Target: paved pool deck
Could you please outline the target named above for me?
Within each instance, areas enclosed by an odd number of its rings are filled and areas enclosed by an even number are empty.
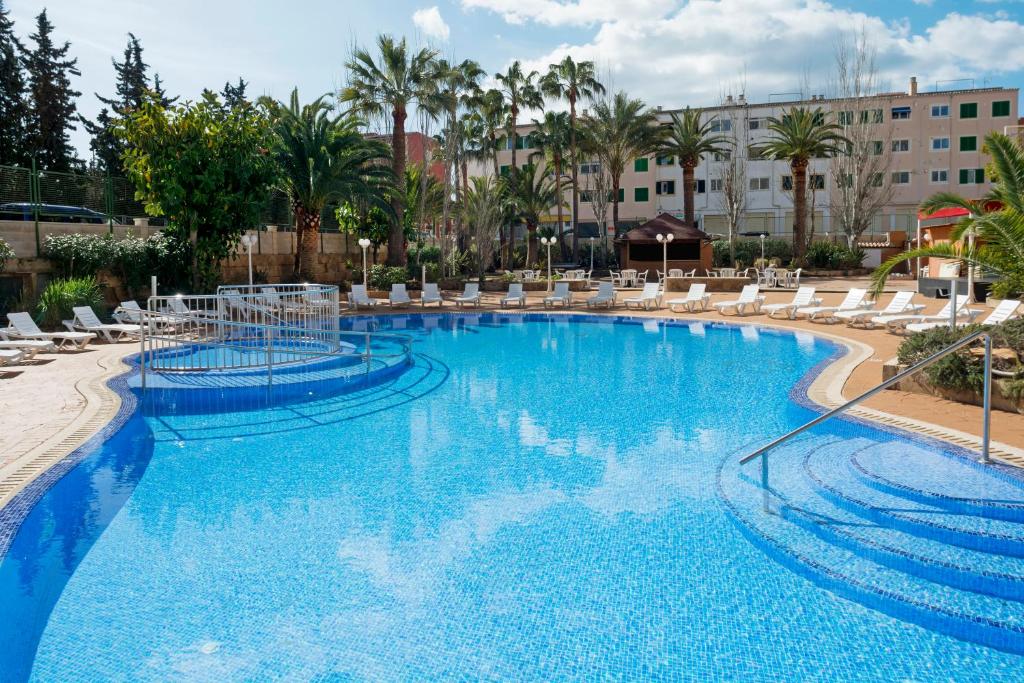
[[[127,369],[121,359],[138,352],[138,343],[94,344],[83,351],[39,355],[34,361],[0,371],[0,508],[28,482],[90,438],[117,413],[121,400],[106,386],[106,381]],[[664,309],[653,311],[629,311],[629,315],[657,318],[744,322],[805,330],[848,343],[853,352],[828,371],[810,388],[811,399],[829,406],[866,391],[882,380],[882,364],[894,357],[902,337],[879,330],[854,329],[843,325],[814,324],[803,320],[768,319],[767,315],[723,316],[713,311],[694,314],[676,314]],[[981,408],[935,397],[888,390],[865,402],[859,414],[965,445],[976,442],[981,433]],[[1005,461],[1024,467],[1024,415],[993,411],[992,434],[998,454]],[[853,282],[815,283],[825,304],[837,303]],[[527,310],[542,311],[543,291],[528,294]],[[793,291],[773,291],[766,293],[767,303],[790,301]],[[498,309],[499,293],[484,293],[482,309]],[[928,313],[937,312],[946,302],[922,299]],[[712,303],[736,297],[736,294],[712,294]],[[601,313],[578,304],[571,309],[576,312]],[[624,308],[620,305],[610,313],[623,316]],[[392,313],[385,305],[378,314]],[[576,298],[580,301],[588,295],[581,292]],[[406,310],[423,310],[417,304]],[[444,309],[455,309],[449,300]]]

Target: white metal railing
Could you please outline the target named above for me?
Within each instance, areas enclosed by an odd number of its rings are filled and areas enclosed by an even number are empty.
[[[403,335],[358,333],[340,330],[339,290],[337,286],[310,284],[287,284],[255,286],[221,286],[215,294],[150,297],[143,318],[146,322],[140,337],[141,356],[140,371],[143,388],[147,372],[225,371],[266,368],[268,383],[272,383],[275,368],[343,356],[360,358],[368,373],[374,364],[411,363],[411,340]]]

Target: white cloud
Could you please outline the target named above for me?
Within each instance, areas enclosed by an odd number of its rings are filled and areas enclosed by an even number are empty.
[[[913,0],[913,3],[919,5],[928,6],[932,6],[934,1],[935,0]]]
[[[879,81],[895,91],[905,89],[908,76],[917,75],[921,83],[1018,71],[1024,63],[1024,25],[1010,18],[952,13],[915,32],[908,22],[888,23],[879,17],[838,7],[822,0],[692,0],[684,4],[654,0],[578,0],[569,3],[552,0],[461,0],[464,7],[486,8],[502,15],[508,22],[533,22],[550,25],[577,25],[592,22],[598,25],[591,39],[577,44],[564,44],[535,59],[524,60],[524,68],[543,70],[569,53],[575,58],[593,60],[612,86],[666,107],[712,104],[742,76],[747,85],[747,93],[756,97],[799,89],[804,80],[814,93],[829,94],[834,46],[843,36],[863,28],[878,50]]]
[[[412,18],[414,25],[426,35],[426,36],[444,41],[448,40],[450,33],[450,29],[448,25],[444,20],[437,6],[417,10],[413,13]]]

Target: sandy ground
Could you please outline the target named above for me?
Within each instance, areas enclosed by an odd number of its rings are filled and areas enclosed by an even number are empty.
[[[102,385],[105,380],[123,370],[119,359],[138,350],[136,343],[94,344],[84,351],[39,355],[36,360],[15,368],[0,369],[0,486],[29,460],[46,450],[52,455],[69,452],[101,427],[116,411],[118,403]],[[782,319],[769,321],[765,315],[746,315],[739,320],[827,333],[863,343],[871,347],[875,352],[854,370],[844,387],[844,395],[850,398],[881,382],[883,363],[894,357],[901,338],[881,330],[868,330]],[[933,397],[888,390],[866,402],[867,407],[977,435],[981,433],[981,409]],[[993,439],[1009,445],[1024,449],[1024,415],[995,411],[992,419]],[[857,283],[845,280],[804,283],[816,286],[825,304],[838,303],[846,289]],[[724,318],[714,311],[696,314],[677,314],[662,310],[642,312],[630,311],[630,315],[712,320]],[[793,291],[773,291],[766,294],[768,303],[790,301]],[[542,310],[543,293],[529,293],[527,310]],[[487,292],[483,298],[483,308],[497,308],[499,295]],[[943,301],[921,299],[929,313],[936,312],[944,305]],[[735,298],[736,294],[714,294],[711,302]],[[914,284],[894,281],[891,289],[910,287]],[[622,306],[613,309],[612,314],[623,314]],[[588,310],[578,303],[573,310]],[[587,295],[580,293],[575,296],[581,301]],[[882,306],[889,300],[887,295],[882,298]]]

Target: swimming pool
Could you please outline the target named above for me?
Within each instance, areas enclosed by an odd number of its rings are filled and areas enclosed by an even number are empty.
[[[793,504],[787,513],[760,519],[758,490],[734,464],[739,454],[807,420],[813,413],[789,395],[841,350],[819,338],[758,327],[528,315],[481,314],[363,318],[355,324],[414,336],[415,363],[399,375],[356,391],[240,412],[214,401],[206,412],[133,411],[121,428],[49,489],[24,518],[0,565],[0,622],[0,670],[12,680],[66,681],[119,680],[579,679],[804,680],[1022,680],[1024,657],[958,639],[860,603],[860,596],[829,589],[799,561],[843,563],[791,521],[800,510],[816,513],[806,481],[866,486],[871,477],[930,496],[946,476],[973,477],[962,461],[932,452],[931,445],[849,421],[812,432],[797,450],[773,456],[773,483]],[[882,456],[891,447],[941,463],[928,478],[911,480]],[[1011,525],[1014,481],[970,479],[971,498],[1006,501]],[[843,489],[834,501],[837,518],[867,492]],[[855,514],[839,532],[870,533]],[[864,472],[843,468],[829,454],[855,459]]]

